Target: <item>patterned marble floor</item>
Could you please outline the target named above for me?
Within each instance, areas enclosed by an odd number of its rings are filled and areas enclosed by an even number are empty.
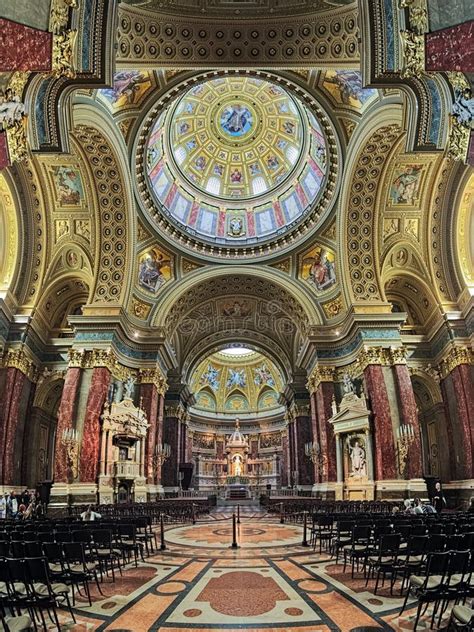
[[[156,554],[138,567],[130,566],[116,582],[103,585],[104,598],[93,588],[93,607],[78,599],[76,606],[76,625],[64,614],[64,630],[87,631],[131,632],[196,630],[202,632],[225,630],[308,632],[340,631],[413,630],[413,607],[399,618],[400,596],[391,597],[386,587],[376,596],[364,586],[365,582],[359,574],[353,581],[349,572],[343,573],[342,565],[301,545],[302,531],[300,526],[281,524],[267,517],[243,517],[238,530],[239,549],[230,548],[232,538],[231,523],[223,512],[195,525],[173,526],[166,530],[167,550]],[[418,630],[428,629],[428,623],[421,621]]]

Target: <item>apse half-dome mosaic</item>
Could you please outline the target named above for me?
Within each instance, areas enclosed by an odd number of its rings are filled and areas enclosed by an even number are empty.
[[[217,244],[237,245],[257,243],[285,233],[300,221],[316,203],[325,187],[328,174],[328,145],[320,123],[311,111],[283,87],[259,78],[238,75],[217,78],[197,84],[190,88],[173,104],[161,113],[152,125],[145,147],[145,167],[147,187],[154,200],[157,210],[168,217],[187,233]]]

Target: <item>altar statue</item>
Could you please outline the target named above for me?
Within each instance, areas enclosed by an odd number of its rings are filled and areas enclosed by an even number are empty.
[[[136,379],[131,376],[130,375],[124,383],[124,399],[133,399],[133,395],[136,381]]]
[[[353,446],[349,445],[349,455],[351,460],[351,464],[352,470],[350,474],[352,476],[366,476],[366,465],[365,450],[360,446],[358,441],[356,440]]]
[[[241,476],[242,474],[242,458],[238,455],[237,454],[234,458],[234,475],[237,476]]]

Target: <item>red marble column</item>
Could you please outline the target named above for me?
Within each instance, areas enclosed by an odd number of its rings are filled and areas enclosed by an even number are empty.
[[[158,412],[159,394],[156,385],[152,384],[140,384],[140,405],[146,413],[149,426],[147,433],[145,445],[145,473],[148,484],[154,484],[153,462],[153,458],[156,442],[156,429]]]
[[[67,369],[61,400],[58,411],[58,416],[55,445],[54,454],[54,480],[56,483],[61,482],[67,482],[67,473],[66,453],[62,443],[63,430],[74,427],[74,415],[81,376],[81,368],[72,367]]]
[[[409,372],[406,364],[398,364],[393,367],[398,388],[400,411],[400,423],[412,426],[414,431],[414,439],[409,448],[407,459],[407,474],[409,479],[417,478],[421,478],[423,474],[422,455],[421,438],[417,407]]]
[[[311,424],[311,418],[309,414],[305,414],[302,409],[296,413],[295,422],[296,441],[299,472],[298,481],[299,485],[311,485],[314,481],[313,468],[311,460],[305,455],[305,444],[313,441],[313,438]]]
[[[453,26],[426,34],[425,38],[426,46],[426,62],[425,66],[427,71],[453,71],[474,72],[474,21],[471,20],[458,25]]]
[[[282,487],[287,487],[289,483],[288,481],[289,459],[289,445],[288,434],[284,434],[282,437],[282,445],[281,468],[280,475]]]
[[[15,458],[19,450],[21,455],[22,443],[18,441],[17,434],[21,433],[20,439],[22,440],[24,421],[27,414],[33,385],[24,373],[12,366],[2,370],[3,393],[0,402],[0,467],[1,481],[3,485],[12,485],[19,484],[23,481],[15,480]]]
[[[321,439],[319,433],[317,410],[316,393],[312,392],[310,395],[311,424],[313,441],[317,441],[321,446]],[[319,469],[317,461],[313,465],[313,474],[314,482],[317,483],[322,482]]]
[[[162,469],[162,485],[169,487],[174,487],[178,485],[178,467],[180,430],[179,425],[179,421],[176,409],[172,407],[166,413],[164,422],[162,442],[170,445],[170,457],[164,463]]]
[[[99,469],[100,433],[100,416],[107,396],[110,380],[110,373],[108,369],[104,367],[93,368],[92,378],[86,406],[80,450],[79,479],[82,482],[95,482],[97,478]]]
[[[51,70],[52,57],[52,33],[27,26],[4,18],[0,18],[0,48],[2,52],[0,59],[0,72],[15,71],[47,71]]]
[[[454,440],[454,421],[456,417],[455,406],[455,397],[452,376],[448,375],[445,379],[441,380],[440,387],[444,406],[446,422],[447,436],[447,444],[446,448],[450,469],[450,478],[455,479],[460,478],[462,481],[462,477],[457,475],[456,458],[456,452]],[[444,453],[444,450],[440,455],[441,457]]]
[[[294,477],[294,472],[298,471],[296,455],[296,441],[295,424],[293,419],[288,424],[287,428],[288,432],[289,454],[289,484],[294,486],[295,482]]]
[[[163,395],[159,393],[158,406],[158,410],[156,427],[155,434],[155,445],[160,446],[163,444],[163,435],[164,413],[164,409],[165,399]],[[157,468],[154,474],[155,485],[161,485],[162,477],[162,468]]]
[[[382,367],[379,365],[370,365],[365,368],[364,374],[371,406],[372,412],[374,416],[374,442],[375,464],[375,480],[397,479],[397,472],[396,451],[390,411],[389,400],[384,378]]]
[[[322,467],[322,482],[330,481],[335,482],[337,478],[336,467],[336,448],[335,437],[332,426],[328,421],[332,416],[332,402],[334,395],[334,384],[331,382],[321,382],[318,386],[315,394],[319,436],[319,440],[322,452],[325,457]]]
[[[474,393],[473,376],[474,368],[465,363],[454,368],[451,372],[442,382],[442,395],[447,409],[449,450],[452,456],[452,470],[453,478],[460,480],[474,478],[473,462],[474,440]]]

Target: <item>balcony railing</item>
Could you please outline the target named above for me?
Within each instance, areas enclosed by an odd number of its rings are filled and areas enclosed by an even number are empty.
[[[117,478],[132,479],[139,477],[140,473],[140,464],[132,461],[116,461],[115,464],[115,475]]]

